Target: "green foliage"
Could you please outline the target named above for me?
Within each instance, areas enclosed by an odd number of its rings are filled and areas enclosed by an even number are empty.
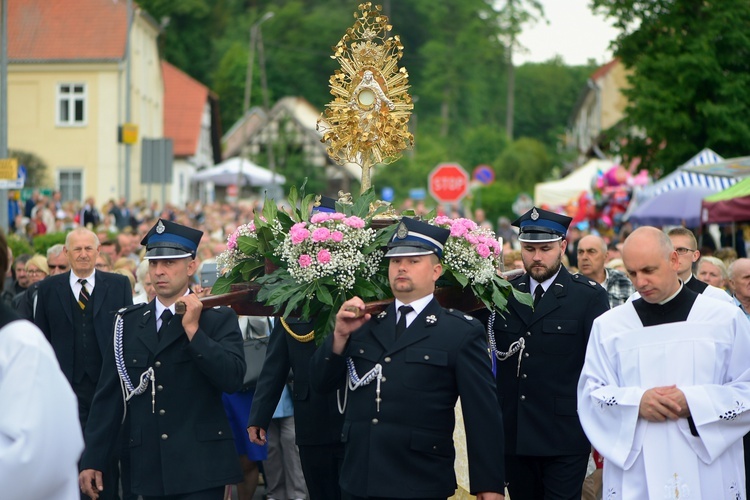
[[[497,219],[501,216],[505,216],[511,219],[515,217],[512,210],[512,205],[521,190],[516,185],[506,182],[496,180],[494,183],[477,189],[473,195],[473,206],[476,208],[484,208],[486,217],[495,226]]]
[[[746,155],[750,136],[750,126],[745,118],[750,114],[750,34],[740,26],[750,26],[750,3],[725,0],[698,2],[691,0],[657,0],[646,2],[631,0],[594,0],[593,6],[613,18],[615,26],[623,31],[615,43],[616,53],[633,72],[630,81],[632,87],[623,92],[629,100],[627,121],[618,139],[628,139],[619,151],[627,158],[641,157],[643,165],[653,171],[659,169],[669,172],[687,160],[703,147],[709,147],[726,157]]]
[[[525,191],[532,191],[535,184],[544,180],[552,166],[545,146],[537,140],[528,138],[520,138],[512,143],[499,157],[496,162],[499,180],[518,187]]]
[[[56,232],[54,233],[48,233],[41,235],[35,236],[33,243],[34,253],[38,253],[46,256],[47,249],[56,244],[65,244],[66,232]]]
[[[45,162],[39,157],[33,153],[24,151],[14,150],[9,150],[9,157],[18,159],[18,164],[25,167],[27,175],[25,183],[25,187],[33,188],[34,187],[41,187],[47,185],[47,178],[48,168]]]
[[[12,252],[14,257],[18,257],[19,255],[26,254],[30,255],[34,253],[34,251],[27,239],[21,237],[15,234],[11,234],[8,238],[8,245]]]

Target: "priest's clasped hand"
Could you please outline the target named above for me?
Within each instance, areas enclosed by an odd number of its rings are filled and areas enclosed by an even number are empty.
[[[647,390],[642,397],[639,408],[639,416],[651,422],[662,422],[668,419],[673,420],[690,416],[689,408],[684,393],[674,385],[668,386],[657,387]]]

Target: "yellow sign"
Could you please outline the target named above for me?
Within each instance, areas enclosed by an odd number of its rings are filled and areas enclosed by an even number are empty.
[[[16,180],[18,177],[18,160],[15,158],[11,158],[7,159],[0,159],[0,179],[7,180]]]
[[[130,123],[126,123],[119,127],[118,139],[120,143],[129,144],[136,144],[138,140],[138,125]]]

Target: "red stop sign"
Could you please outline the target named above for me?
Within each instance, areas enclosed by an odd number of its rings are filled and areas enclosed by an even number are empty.
[[[439,202],[444,203],[452,203],[460,201],[467,193],[469,184],[469,175],[458,163],[442,163],[433,169],[429,175],[428,180],[429,193]]]

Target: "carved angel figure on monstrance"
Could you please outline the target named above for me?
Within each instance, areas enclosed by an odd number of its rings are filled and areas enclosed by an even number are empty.
[[[356,21],[334,48],[334,57],[342,67],[329,78],[330,91],[334,98],[318,121],[318,129],[323,132],[322,142],[327,143],[329,156],[339,164],[350,162],[358,164],[362,168],[361,187],[362,193],[371,186],[371,168],[378,163],[390,163],[400,158],[400,152],[413,145],[413,136],[408,130],[408,122],[413,106],[408,90],[408,74],[405,68],[397,66],[403,50],[399,36],[385,37],[392,28],[379,6],[373,7],[370,1],[359,6],[359,14],[355,13]]]

